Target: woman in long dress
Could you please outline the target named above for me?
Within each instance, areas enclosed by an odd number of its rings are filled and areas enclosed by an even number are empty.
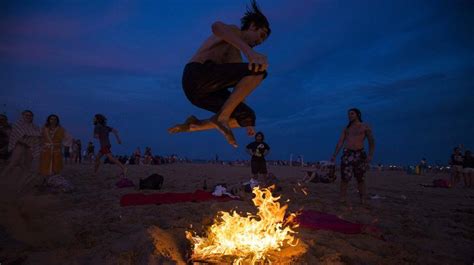
[[[40,156],[40,164],[39,171],[42,176],[49,176],[56,175],[60,174],[63,168],[63,157],[61,151],[63,148],[63,146],[70,146],[72,143],[72,138],[60,124],[59,118],[56,114],[52,114],[48,116],[45,126],[42,129],[42,148]]]

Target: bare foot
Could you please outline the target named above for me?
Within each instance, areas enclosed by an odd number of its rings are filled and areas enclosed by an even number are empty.
[[[169,128],[168,131],[171,134],[183,132],[189,132],[191,127],[197,125],[200,121],[194,116],[192,115],[188,117],[183,124],[178,124],[174,126]]]
[[[256,134],[255,131],[254,127],[250,126],[246,127],[247,129],[247,135],[250,137],[255,135]]]
[[[235,148],[239,147],[238,146],[236,142],[236,140],[231,129],[231,128],[228,127],[228,122],[224,122],[218,121],[217,116],[215,116],[210,119],[210,120],[216,127],[224,136],[230,145],[231,145]]]

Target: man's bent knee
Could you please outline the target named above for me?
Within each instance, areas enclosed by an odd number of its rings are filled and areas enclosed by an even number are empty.
[[[264,80],[267,76],[268,75],[266,71],[262,71],[264,72],[251,72],[251,74],[250,75],[246,75],[243,79],[246,79],[251,80],[255,82],[260,82]]]

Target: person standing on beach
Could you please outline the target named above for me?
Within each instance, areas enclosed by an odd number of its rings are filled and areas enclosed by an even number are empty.
[[[146,147],[145,149],[143,161],[144,161],[144,164],[152,164],[153,160],[153,157],[151,147]]]
[[[100,143],[100,149],[95,159],[95,164],[94,173],[97,173],[100,166],[100,161],[102,156],[106,156],[107,159],[117,165],[121,168],[123,177],[126,178],[127,168],[123,164],[114,157],[111,151],[111,144],[109,138],[109,133],[113,133],[115,136],[118,144],[122,143],[117,130],[111,127],[107,126],[107,119],[104,115],[100,114],[96,114],[93,122],[95,126],[94,131],[94,138],[98,139]]]
[[[0,160],[2,160],[6,161],[9,157],[9,153],[8,148],[10,135],[12,128],[12,127],[8,121],[8,117],[4,114],[0,114]]]
[[[95,147],[93,143],[94,142],[89,141],[86,149],[86,157],[89,162],[93,162],[92,161],[95,151]]]
[[[63,146],[71,146],[73,141],[72,137],[68,134],[64,128],[60,125],[60,121],[58,116],[54,114],[50,114],[46,120],[45,126],[41,129],[42,135],[42,148],[40,156],[39,173],[45,177],[60,174],[63,168],[63,158],[61,152]]]
[[[133,154],[135,163],[135,165],[140,165],[141,163],[141,151],[139,147],[137,147]]]
[[[266,56],[252,49],[266,40],[271,32],[267,18],[260,10],[256,2],[252,0],[251,7],[241,19],[241,27],[220,22],[212,23],[212,35],[204,42],[185,67],[182,78],[182,84],[186,96],[191,103],[198,107],[216,113],[211,118],[204,120],[198,120],[195,116],[191,116],[186,119],[185,123],[176,125],[168,129],[169,133],[187,132],[217,129],[223,134],[230,145],[237,148],[237,144],[231,128],[247,127],[247,134],[252,137],[255,133],[254,126],[255,126],[256,116],[253,110],[243,102],[248,95],[257,88],[267,75],[268,62]],[[241,52],[248,58],[248,63],[243,63]],[[229,88],[234,88],[230,92]]]
[[[12,168],[19,165],[28,170],[30,169],[34,158],[38,157],[41,151],[41,131],[39,127],[33,123],[34,115],[32,111],[28,110],[24,110],[20,119],[14,124],[12,128],[8,145],[8,150],[11,155],[9,162],[7,166],[2,173],[2,175],[7,173]]]
[[[265,156],[267,156],[270,150],[270,146],[264,142],[264,135],[261,131],[255,134],[255,141],[247,145],[246,148],[248,154],[251,155],[251,172],[253,176],[253,180],[251,180],[251,183],[258,183],[259,175],[261,178],[259,179],[266,181],[267,179],[267,169]]]
[[[64,158],[65,165],[66,164],[68,164],[70,160],[70,156],[71,150],[72,148],[69,146],[64,146],[63,152]]]
[[[453,186],[457,184],[460,180],[461,176],[463,173],[463,158],[460,147],[455,147],[451,156],[450,164],[452,168],[451,177],[451,185]]]
[[[73,139],[72,144],[70,150],[70,156],[72,163],[76,163],[77,151],[77,144],[76,139]]]
[[[77,147],[75,161],[73,162],[81,164],[82,162],[82,143],[80,139],[77,139],[76,141]]]
[[[366,197],[365,176],[364,177],[366,171],[369,167],[372,160],[375,148],[375,140],[371,128],[367,124],[362,122],[362,115],[360,110],[356,108],[353,108],[348,111],[349,124],[344,128],[337,144],[334,152],[330,160],[334,162],[341,148],[344,147],[341,159],[341,177],[340,196],[341,202],[346,203],[346,199],[348,184],[353,175],[357,179],[360,199],[361,204],[365,204]],[[364,150],[364,142],[366,138],[368,140],[369,148],[369,155],[367,156]]]
[[[420,167],[420,175],[424,175],[426,173],[427,169],[427,162],[426,158],[422,158],[420,162],[419,169]]]
[[[463,175],[464,179],[465,187],[472,187],[472,183],[474,175],[474,158],[471,152],[472,151],[466,150],[465,153],[463,163]]]

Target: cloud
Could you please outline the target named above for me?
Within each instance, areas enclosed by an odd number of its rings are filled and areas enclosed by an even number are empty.
[[[31,4],[38,9],[31,10],[19,3],[14,7],[10,7],[12,11],[0,21],[0,35],[4,38],[26,38],[58,40],[59,39],[78,39],[87,35],[94,34],[115,25],[125,22],[135,9],[133,1],[120,0],[102,4],[98,4],[94,6],[94,10],[90,10],[87,5],[76,5],[68,3],[57,3],[54,5],[45,5],[38,3]],[[23,12],[28,9],[31,12]]]

